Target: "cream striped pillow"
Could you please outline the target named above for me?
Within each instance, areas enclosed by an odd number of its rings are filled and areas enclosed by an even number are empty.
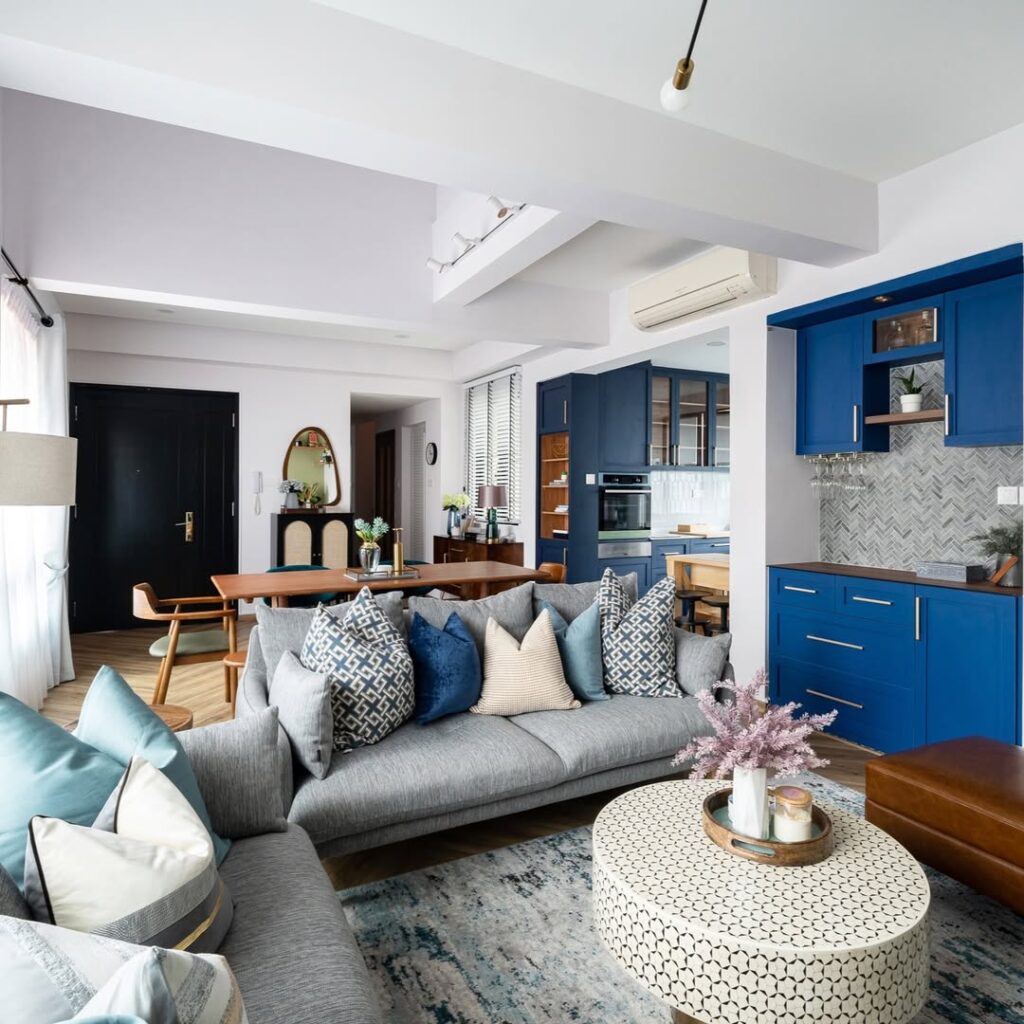
[[[483,685],[480,701],[469,709],[472,713],[509,716],[544,710],[575,709],[581,707],[565,680],[556,638],[548,611],[544,610],[537,618],[520,644],[492,617],[487,620],[484,653]]]

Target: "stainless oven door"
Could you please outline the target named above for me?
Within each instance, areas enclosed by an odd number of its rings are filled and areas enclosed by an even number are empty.
[[[599,494],[599,540],[606,540],[637,538],[649,538],[651,527],[651,492],[649,488],[601,488]]]

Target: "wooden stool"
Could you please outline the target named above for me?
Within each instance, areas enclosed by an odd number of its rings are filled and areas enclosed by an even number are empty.
[[[547,562],[543,562],[538,567],[538,571],[546,572],[552,579],[553,583],[563,583],[566,575],[566,567],[563,563]]]
[[[676,590],[676,597],[681,603],[681,614],[676,624],[695,633],[698,625],[704,626],[696,621],[696,603],[710,596],[707,591],[696,589]]]
[[[729,622],[728,620],[730,600],[728,594],[720,595],[706,595],[700,600],[707,606],[718,609],[720,614],[720,621],[718,625],[712,627],[713,634],[718,633],[727,633],[729,630]]]
[[[239,671],[245,667],[247,650],[229,652],[223,659],[223,663],[227,672],[229,684],[229,692],[228,697],[233,713],[236,705]]]

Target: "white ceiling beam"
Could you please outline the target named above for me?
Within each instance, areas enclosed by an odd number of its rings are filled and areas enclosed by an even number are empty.
[[[172,5],[139,4],[134,0],[106,0],[103,17],[77,0],[0,0],[0,84],[298,151],[467,190],[513,196],[573,214],[830,265],[861,256],[877,248],[877,190],[873,184],[315,4],[276,0],[182,0]]]

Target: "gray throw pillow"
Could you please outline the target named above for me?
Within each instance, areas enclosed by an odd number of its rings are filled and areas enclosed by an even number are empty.
[[[19,889],[9,874],[0,865],[0,916],[4,916],[26,920],[30,920],[32,916],[30,910]]]
[[[487,622],[491,618],[516,640],[521,642],[535,621],[533,606],[533,583],[526,583],[509,590],[483,599],[468,601],[447,601],[429,597],[412,597],[408,602],[410,612],[420,614],[431,626],[443,630],[449,616],[453,611],[457,612],[473,638],[482,657],[484,652]]]
[[[535,583],[533,593],[533,613],[535,617],[539,615],[546,600],[561,616],[569,624],[594,603],[597,597],[601,581],[589,581],[573,584],[555,584]],[[635,603],[637,599],[637,574],[633,572],[619,577],[630,603]]]
[[[209,725],[176,734],[195,771],[199,788],[215,831],[224,838],[239,839],[271,832],[286,831],[277,740],[278,734],[278,711],[271,707],[228,722]]]
[[[313,621],[317,609],[309,608],[273,608],[260,601],[255,604],[260,643],[266,667],[267,679],[272,679],[282,654],[287,650],[300,654],[305,637]],[[373,595],[373,599],[404,638],[406,629],[402,611],[402,591],[389,591]],[[324,606],[329,614],[344,622],[353,607],[354,601],[336,605]]]
[[[270,682],[269,691],[269,702],[277,707],[281,725],[287,734],[295,757],[317,779],[325,778],[330,766],[333,741],[333,716],[331,706],[331,685],[326,675],[306,669],[292,651],[285,651]]]
[[[731,634],[721,634],[711,637],[704,636],[675,627],[676,655],[676,675],[680,689],[687,694],[694,695],[704,690],[712,689],[722,678],[731,645]]]

